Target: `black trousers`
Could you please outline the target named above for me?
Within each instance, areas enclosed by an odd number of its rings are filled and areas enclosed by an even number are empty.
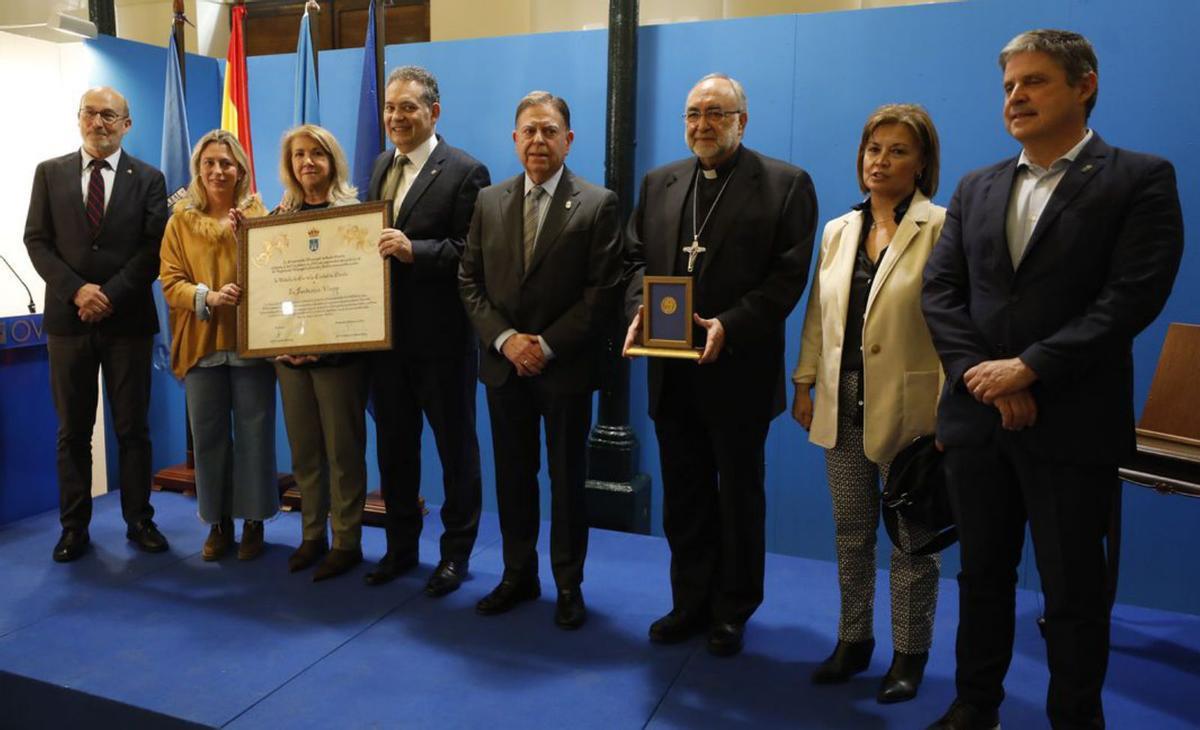
[[[432,428],[443,473],[444,501],[440,512],[444,530],[439,544],[442,560],[468,561],[477,536],[482,498],[480,459],[475,420],[475,399],[478,362],[475,350],[457,359],[423,360],[400,356],[389,350],[372,355],[372,393],[382,496],[386,507],[387,551],[394,553],[417,553],[423,519],[419,503],[421,460],[421,436],[425,418]]]
[[[745,623],[763,600],[765,549],[764,447],[770,421],[748,421],[722,418],[695,406],[704,394],[695,390],[688,374],[669,371],[655,422],[663,479],[663,525],[671,551],[671,581],[674,609],[710,614],[715,622]],[[690,369],[696,365],[678,363]]]
[[[123,518],[130,525],[153,517],[149,499],[151,488],[151,444],[148,425],[151,379],[152,335],[116,336],[94,332],[86,335],[49,335],[48,344],[51,389],[58,419],[56,452],[60,499],[60,522],[65,529],[87,529],[92,513],[92,435],[98,403],[98,375],[101,371],[118,443],[120,490]]]
[[[1046,709],[1053,728],[1103,728],[1101,692],[1108,662],[1110,617],[1104,540],[1118,485],[1117,467],[1052,463],[1032,455],[1013,434],[998,432],[992,443],[979,447],[950,447],[946,454],[947,479],[961,543],[960,612],[958,632],[956,685],[959,699],[984,709],[998,708],[1004,696],[1002,683],[1012,657],[1014,635],[1015,591],[1027,521],[1045,598],[1045,633],[1050,679]]]
[[[540,523],[538,474],[540,467],[541,425],[544,420],[551,499],[550,559],[554,579],[559,590],[576,588],[581,586],[588,541],[585,495],[587,440],[592,418],[592,392],[562,394],[549,392],[536,377],[524,378],[513,375],[503,386],[487,388],[487,394],[495,458],[497,499],[503,546],[504,574],[506,579],[536,578],[538,571],[537,541]]]

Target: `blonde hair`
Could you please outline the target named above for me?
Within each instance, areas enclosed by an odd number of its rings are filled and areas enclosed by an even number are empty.
[[[295,176],[291,163],[291,145],[298,137],[306,136],[314,140],[325,152],[330,160],[330,187],[328,193],[329,202],[335,205],[339,205],[357,202],[357,189],[349,181],[349,166],[344,152],[334,136],[326,129],[317,125],[305,124],[286,131],[282,139],[280,162],[280,179],[284,187],[284,192],[279,206],[281,210],[292,211],[299,209],[303,204],[305,198],[303,188]]]
[[[250,165],[248,157],[236,137],[231,133],[223,129],[215,129],[202,136],[193,149],[190,162],[191,181],[187,189],[187,196],[192,205],[199,210],[207,212],[208,196],[201,180],[199,168],[201,156],[205,148],[212,143],[225,145],[239,169],[239,176],[234,191],[234,206],[241,208],[251,196]]]

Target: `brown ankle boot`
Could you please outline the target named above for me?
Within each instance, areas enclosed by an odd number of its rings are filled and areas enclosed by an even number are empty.
[[[226,554],[232,546],[234,527],[231,519],[223,519],[219,522],[211,525],[209,535],[202,548],[202,559],[206,561],[217,561]]]
[[[303,540],[299,547],[289,556],[288,563],[289,572],[297,572],[312,566],[329,551],[328,542],[324,539],[317,540]]]
[[[242,536],[237,555],[238,560],[250,560],[259,556],[264,550],[264,525],[262,521],[252,520],[244,520]]]

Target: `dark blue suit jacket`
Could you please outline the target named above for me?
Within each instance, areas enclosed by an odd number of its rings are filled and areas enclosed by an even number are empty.
[[[151,285],[159,274],[159,251],[167,217],[165,186],[162,172],[122,150],[100,231],[94,240],[90,234],[82,191],[82,156],[78,151],[40,163],[36,169],[24,235],[24,240],[34,267],[46,282],[44,323],[48,334],[75,335],[98,331],[114,335],[151,335],[159,330]],[[94,324],[81,321],[72,298],[85,283],[98,283],[114,308],[111,315]]]
[[[983,444],[992,438],[1000,424],[997,408],[977,402],[963,385],[962,376],[972,366],[986,360],[1019,357],[1039,375],[1031,389],[1038,406],[1037,424],[1016,434],[1032,452],[1047,459],[1086,464],[1114,464],[1133,449],[1132,339],[1158,316],[1170,292],[1182,255],[1182,219],[1173,166],[1161,158],[1111,147],[1096,134],[1065,173],[1038,222],[1019,266],[1014,270],[1007,245],[1006,214],[1017,165],[1016,158],[967,174],[954,193],[940,240],[936,243],[924,273],[923,310],[947,376],[939,408],[937,435],[947,446]]]
[[[490,184],[490,176],[486,167],[468,154],[447,144],[439,134],[437,144],[395,214],[393,227],[404,232],[412,242],[414,262],[408,265],[390,257],[392,284],[393,349],[400,354],[430,359],[458,359],[473,350],[475,339],[458,296],[457,273],[479,190]],[[370,201],[380,199],[380,189],[395,151],[389,147],[375,161],[368,191]]]

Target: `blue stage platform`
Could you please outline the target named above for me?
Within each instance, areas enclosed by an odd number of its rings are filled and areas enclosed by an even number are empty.
[[[478,617],[472,608],[501,575],[499,537],[494,515],[485,515],[469,581],[444,600],[427,599],[420,591],[436,557],[440,522],[431,514],[418,571],[385,587],[367,588],[360,580],[368,565],[343,578],[313,585],[308,573],[288,574],[285,560],[299,539],[299,515],[285,514],[267,525],[268,552],[257,561],[204,563],[197,553],[206,533],[188,497],[154,494],[158,523],[173,544],[169,555],[145,555],[127,545],[116,496],[97,499],[89,555],[62,566],[49,560],[58,531],[56,513],[39,514],[0,529],[0,727],[454,728],[921,728],[942,711],[953,696],[953,639],[957,599],[954,582],[943,581],[934,648],[922,693],[914,702],[886,707],[874,703],[874,692],[891,656],[885,599],[878,608],[876,622],[879,646],[870,671],[843,687],[816,688],[807,676],[834,644],[837,608],[834,565],[774,554],[767,559],[767,600],[748,627],[746,652],[733,659],[707,656],[701,639],[674,647],[653,646],[644,639],[649,622],[669,608],[667,545],[657,538],[593,530],[584,588],[591,617],[577,633],[553,627],[553,588],[544,559],[544,598],[499,617]],[[1200,617],[1119,605],[1113,625],[1113,649],[1105,700],[1110,728],[1200,728]],[[1001,719],[1008,728],[1044,727],[1045,651],[1035,626],[1037,595],[1022,592],[1018,600],[1020,631]],[[383,554],[383,532],[367,530],[364,548],[368,562]],[[886,574],[880,574],[880,598],[886,597]]]

